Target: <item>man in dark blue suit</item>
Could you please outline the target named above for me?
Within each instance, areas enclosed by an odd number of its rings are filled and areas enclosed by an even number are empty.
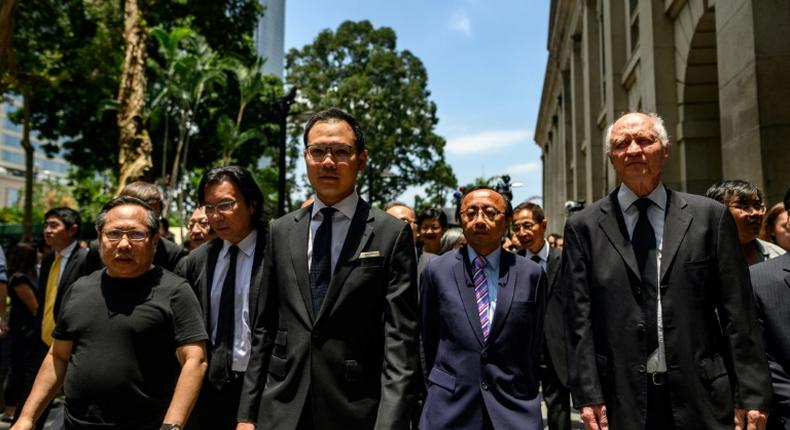
[[[768,430],[790,429],[790,323],[790,254],[785,254],[778,257],[750,267],[751,277],[759,321],[762,329],[766,355],[771,373],[771,377],[773,392],[773,403],[767,426]],[[788,189],[784,199],[784,208],[790,213],[790,189]]]
[[[467,428],[482,429],[542,429],[537,370],[540,354],[545,303],[546,277],[540,266],[525,258],[502,250],[501,241],[507,230],[512,214],[510,203],[500,194],[491,188],[479,187],[468,192],[461,200],[459,214],[468,244],[457,251],[445,254],[430,261],[421,276],[421,300],[424,344],[429,385],[420,425],[422,430]]]

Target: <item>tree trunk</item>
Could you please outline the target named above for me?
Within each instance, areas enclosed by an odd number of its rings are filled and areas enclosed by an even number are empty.
[[[118,96],[118,108],[117,121],[119,128],[119,160],[120,170],[116,197],[127,183],[136,180],[152,167],[152,157],[153,145],[145,127],[144,110],[147,83],[145,76],[146,48],[148,33],[144,25],[143,12],[147,0],[124,0],[124,28],[125,54]]]
[[[25,153],[25,180],[24,203],[23,230],[22,241],[30,241],[32,238],[32,220],[34,165],[34,148],[30,140],[30,107],[31,89],[30,84],[24,84],[23,89],[23,135],[21,143]]]

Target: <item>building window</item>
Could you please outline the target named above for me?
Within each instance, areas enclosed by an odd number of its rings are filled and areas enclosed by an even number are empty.
[[[598,33],[599,37],[599,60],[601,77],[600,81],[601,99],[601,106],[605,105],[606,101],[606,84],[607,80],[606,71],[606,54],[605,31],[604,8],[603,2],[599,0],[597,4]]]
[[[6,188],[6,197],[5,206],[14,206],[18,203],[20,195],[20,189],[16,188]]]
[[[629,52],[634,53],[639,45],[639,23],[638,0],[629,0],[628,18],[629,26],[628,30]]]
[[[4,161],[15,164],[25,166],[25,156],[22,154],[14,152],[3,150],[0,158]]]
[[[5,134],[2,134],[2,143],[8,146],[16,148],[22,148],[21,141],[22,140],[18,137],[7,134],[3,133]]]

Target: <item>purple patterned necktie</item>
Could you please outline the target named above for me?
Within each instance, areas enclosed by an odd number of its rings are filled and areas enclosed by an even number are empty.
[[[488,290],[488,284],[484,272],[484,268],[487,262],[483,256],[477,256],[474,261],[474,272],[473,279],[475,287],[475,294],[479,317],[481,325],[484,341],[488,338],[490,331],[489,305],[490,306]]]

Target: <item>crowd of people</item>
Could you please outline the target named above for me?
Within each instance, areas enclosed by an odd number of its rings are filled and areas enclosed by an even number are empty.
[[[104,206],[95,223],[98,240],[80,244],[81,214],[72,208],[53,208],[44,215],[45,252],[26,242],[10,245],[0,263],[0,278],[10,298],[10,314],[0,327],[10,338],[10,373],[3,388],[14,430],[41,429],[54,397],[64,395],[64,418],[59,429],[543,429],[541,401],[546,401],[548,429],[571,429],[571,408],[578,408],[586,429],[790,429],[790,288],[790,192],[768,211],[761,190],[745,180],[728,180],[711,186],[704,197],[666,188],[660,176],[671,147],[662,119],[653,114],[629,113],[608,128],[606,153],[621,182],[609,195],[570,216],[564,227],[551,225],[540,205],[527,201],[515,206],[498,190],[483,186],[465,190],[453,214],[437,207],[418,213],[401,201],[374,208],[356,193],[355,183],[369,156],[358,120],[338,108],[316,112],[304,128],[304,161],[314,196],[296,211],[271,221],[264,211],[264,195],[247,170],[229,165],[207,171],[196,190],[200,207],[189,217],[186,248],[173,242],[161,221],[162,197],[156,185],[135,181]]]

